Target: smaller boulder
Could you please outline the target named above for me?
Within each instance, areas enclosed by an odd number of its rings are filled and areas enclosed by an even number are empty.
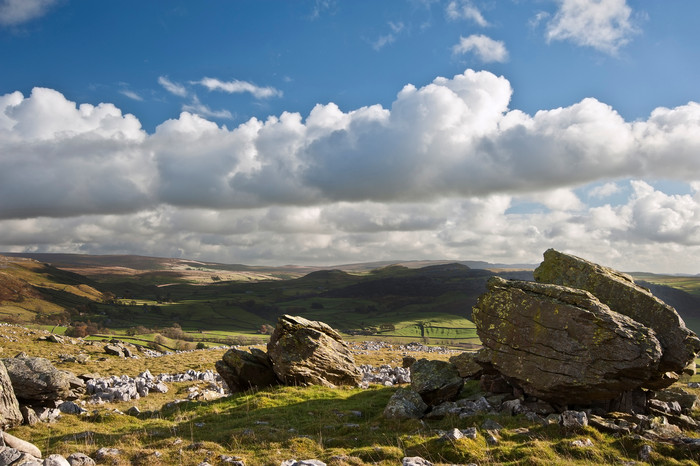
[[[411,388],[422,397],[425,402],[429,405],[437,405],[446,401],[453,401],[457,396],[463,385],[464,381],[460,376],[456,367],[449,362],[436,360],[420,359],[413,364],[411,368]]]
[[[266,354],[262,351],[255,348],[251,348],[251,352],[240,350],[235,348],[231,348],[223,355],[222,360],[216,362],[215,366],[222,378],[229,388],[231,392],[239,392],[247,390],[251,388],[260,388],[280,384],[272,368],[272,364]]]
[[[423,400],[419,394],[408,388],[399,388],[390,399],[383,413],[384,417],[390,419],[420,419],[428,409],[428,405]]]
[[[464,352],[458,355],[450,357],[449,360],[457,369],[460,377],[468,379],[478,379],[483,372],[483,367],[475,360],[475,353]]]

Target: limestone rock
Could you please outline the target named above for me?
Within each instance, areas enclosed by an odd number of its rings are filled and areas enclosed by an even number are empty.
[[[422,417],[429,407],[423,400],[419,394],[408,388],[399,388],[390,399],[383,413],[385,418],[394,419],[418,419]]]
[[[655,331],[663,352],[660,365],[661,373],[670,371],[680,373],[695,359],[695,355],[700,351],[700,340],[686,325],[675,309],[657,298],[648,290],[635,284],[632,277],[577,257],[549,249],[544,254],[544,260],[534,272],[536,281],[573,287],[589,291],[613,311],[627,316]]]
[[[273,369],[278,378],[288,385],[321,385],[325,386],[346,385],[358,385],[362,379],[362,375],[349,348],[338,333],[325,323],[309,320],[296,316],[285,315],[280,318],[267,346],[269,356],[273,363]]]
[[[42,466],[71,466],[67,459],[60,455],[56,454],[52,454],[47,457],[44,461]]]
[[[657,376],[661,350],[654,331],[623,315],[613,312],[588,292],[556,285],[507,280],[493,276],[488,283],[488,291],[479,298],[472,315],[482,344],[490,350],[490,365],[530,395],[558,404],[587,403],[593,400],[610,400],[623,392],[637,388]]]
[[[2,359],[8,373],[18,400],[30,402],[39,401],[68,400],[76,399],[79,395],[85,391],[85,385],[83,381],[70,372],[57,370],[47,359],[32,357],[16,357]]]
[[[475,357],[475,353],[465,352],[458,355],[450,357],[449,360],[457,369],[460,377],[472,379],[477,379],[483,374],[483,367],[476,362]]]
[[[8,373],[4,365],[0,362],[0,428],[4,429],[16,426],[22,423],[23,417]]]
[[[42,456],[40,449],[33,444],[24,440],[18,438],[6,432],[2,432],[2,438],[5,444],[9,447],[13,448],[22,453],[27,453],[37,458],[41,458]]]
[[[267,355],[262,351],[256,348],[252,348],[250,352],[232,348],[223,355],[222,360],[216,362],[215,367],[229,388],[231,392],[239,392],[247,390],[251,388],[260,388],[280,384],[272,368],[272,365]]]
[[[446,401],[450,401],[456,398],[464,383],[458,372],[456,367],[449,362],[436,360],[420,359],[413,364],[411,368],[411,386],[414,391],[419,394],[428,405],[437,405]]]

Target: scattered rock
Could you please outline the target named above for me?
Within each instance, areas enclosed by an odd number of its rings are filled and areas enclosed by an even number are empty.
[[[125,357],[122,347],[112,344],[107,344],[109,345],[105,345],[104,349],[105,353],[111,355],[121,357]]]
[[[95,461],[91,458],[83,453],[78,452],[70,454],[67,458],[68,463],[72,466],[95,466]]]
[[[433,463],[421,457],[404,457],[402,461],[402,466],[433,466]]]
[[[299,461],[292,459],[286,460],[282,462],[280,466],[326,466],[326,463],[314,459],[300,460]]]
[[[559,424],[566,431],[575,431],[583,427],[588,425],[588,417],[585,411],[576,411],[568,410],[561,413]]]
[[[482,429],[490,431],[498,432],[504,428],[497,422],[490,418],[488,418],[482,423],[481,428]]]
[[[572,447],[583,448],[589,448],[595,446],[590,438],[586,438],[584,439],[580,439],[572,441],[570,444]]]
[[[24,440],[18,438],[6,432],[2,432],[2,439],[4,440],[4,444],[22,453],[26,453],[33,456],[37,458],[41,458],[42,456],[40,449],[33,444]]]
[[[428,406],[419,394],[408,388],[399,388],[391,397],[383,413],[385,418],[394,419],[419,419],[424,415],[428,408]]]
[[[60,455],[56,454],[52,454],[45,458],[43,462],[43,466],[71,466],[71,463],[67,459]]]
[[[99,461],[105,461],[111,458],[117,457],[121,455],[121,451],[119,449],[113,448],[101,447],[95,454],[95,459]]]
[[[77,404],[71,401],[67,401],[60,404],[58,408],[62,413],[67,414],[79,415],[87,413],[87,410],[86,410]]]
[[[651,453],[653,452],[653,448],[650,445],[646,444],[639,449],[638,456],[640,460],[640,461],[647,462],[651,462]]]
[[[464,383],[463,379],[460,377],[456,367],[449,362],[436,360],[420,359],[413,364],[411,368],[411,388],[422,397],[425,402],[429,405],[436,405],[446,401],[450,401],[456,398]]]
[[[460,354],[450,357],[449,360],[456,368],[460,377],[467,379],[479,379],[483,372],[483,368],[475,359],[475,353],[464,352]]]

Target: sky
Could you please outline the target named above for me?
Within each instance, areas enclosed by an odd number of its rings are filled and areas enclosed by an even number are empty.
[[[151,255],[254,265],[324,265],[393,260],[482,260],[495,263],[539,263],[545,250],[552,247],[624,271],[700,274],[700,31],[700,2],[689,0],[234,0],[182,1],[0,0],[0,251]]]

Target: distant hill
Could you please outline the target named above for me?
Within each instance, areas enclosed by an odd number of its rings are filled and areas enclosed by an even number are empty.
[[[0,256],[0,319],[5,322],[27,323],[25,322],[54,323],[71,320],[71,313],[78,316],[81,311],[87,311],[91,303],[103,301],[106,296],[96,288],[97,284],[86,277],[57,268],[51,265],[27,258]]]
[[[475,261],[427,261],[376,262],[325,267],[263,267],[140,256],[96,256],[72,254],[14,254],[0,257],[0,319],[6,321],[32,322],[46,320],[96,319],[118,328],[140,325],[149,327],[167,325],[176,322],[197,329],[236,329],[252,333],[263,324],[274,323],[279,315],[285,313],[299,314],[346,329],[402,323],[408,328],[425,319],[433,319],[433,328],[448,328],[438,322],[454,319],[470,319],[472,306],[483,292],[489,277],[496,275],[511,279],[532,280],[532,265],[492,264]],[[660,298],[676,308],[691,329],[700,333],[700,278],[645,274],[634,277]],[[461,320],[455,327],[465,327]],[[458,333],[445,330],[445,335]]]

